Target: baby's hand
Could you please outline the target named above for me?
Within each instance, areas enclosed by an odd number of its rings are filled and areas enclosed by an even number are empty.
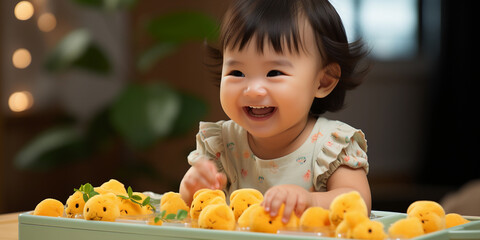
[[[279,185],[271,188],[266,192],[264,196],[264,200],[261,204],[265,209],[273,217],[277,215],[280,208],[283,203],[285,204],[282,220],[285,224],[288,222],[293,211],[294,211],[296,215],[300,217],[303,212],[312,204],[312,194],[303,188],[299,186],[295,185]]]
[[[217,189],[221,189],[225,188],[227,181],[225,174],[218,172],[216,166],[211,160],[205,159],[197,162],[189,169],[183,178],[181,184],[180,189],[180,193],[182,197],[187,203],[191,202],[194,193],[198,190],[204,188]]]

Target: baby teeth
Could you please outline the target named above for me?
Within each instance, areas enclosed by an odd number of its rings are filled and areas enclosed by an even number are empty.
[[[259,109],[268,108],[265,106],[248,106],[251,108],[255,109]]]

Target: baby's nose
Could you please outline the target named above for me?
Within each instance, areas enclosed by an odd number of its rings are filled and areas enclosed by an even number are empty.
[[[249,81],[244,91],[244,93],[246,96],[253,97],[266,96],[267,94],[267,90],[263,83],[263,81],[259,80],[251,80],[253,81]]]

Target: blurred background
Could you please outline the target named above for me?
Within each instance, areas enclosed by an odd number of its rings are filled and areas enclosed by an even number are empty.
[[[198,130],[198,121],[215,121],[227,118],[221,109],[213,76],[205,66],[206,59],[205,42],[215,42],[217,25],[229,2],[224,0],[193,0],[171,1],[139,0],[23,0],[0,1],[0,213],[32,210],[44,198],[55,198],[63,202],[81,185],[88,182],[97,187],[113,177],[136,191],[151,191],[155,192],[178,191],[179,183],[189,166],[185,157],[195,148],[195,135]],[[342,18],[350,41],[362,37],[371,50],[372,70],[363,84],[348,94],[345,108],[337,113],[327,113],[327,117],[340,120],[364,131],[368,140],[370,168],[369,178],[373,197],[373,209],[404,212],[412,201],[425,199],[441,201],[467,184],[480,177],[476,150],[477,140],[476,111],[479,107],[473,80],[480,80],[472,74],[478,62],[474,35],[473,5],[472,1],[426,0],[334,0],[334,5]]]

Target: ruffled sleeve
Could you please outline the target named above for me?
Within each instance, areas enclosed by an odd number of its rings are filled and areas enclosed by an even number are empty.
[[[367,143],[363,132],[348,125],[340,122],[335,122],[334,127],[329,130],[321,144],[319,152],[316,159],[316,164],[314,164],[314,185],[316,191],[325,191],[327,180],[339,166],[344,165],[354,168],[363,168],[367,174],[368,173],[369,167],[367,155]]]
[[[196,136],[196,149],[189,154],[187,158],[190,165],[192,165],[199,160],[207,158],[213,161],[217,164],[219,171],[224,170],[219,159],[220,155],[221,155],[223,150],[222,125],[224,121],[214,122],[200,122],[199,132]]]

